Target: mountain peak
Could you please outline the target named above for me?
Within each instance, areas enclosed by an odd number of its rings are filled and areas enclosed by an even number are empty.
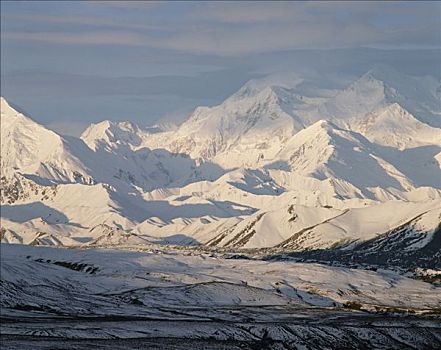
[[[92,124],[82,133],[81,138],[91,149],[96,150],[97,146],[104,145],[107,147],[112,147],[117,145],[124,144],[134,147],[136,147],[140,145],[142,141],[142,136],[145,132],[142,130],[135,124],[131,122],[118,122],[106,120],[95,124]]]
[[[378,64],[365,73],[362,77],[366,78],[373,79],[387,83],[398,82],[403,79],[408,78],[405,74],[399,72],[393,68],[389,66],[382,64]]]
[[[251,97],[256,95],[266,89],[270,89],[275,88],[274,91],[278,88],[291,89],[303,82],[303,79],[291,72],[287,72],[285,73],[280,73],[267,75],[267,76],[255,79],[252,79],[247,82],[235,93],[229,98],[234,99],[239,99],[247,97]]]
[[[318,129],[324,130],[327,132],[329,132],[333,130],[334,128],[338,128],[337,127],[335,124],[328,120],[319,120],[310,126],[308,129],[310,128],[310,130],[320,130]]]
[[[3,134],[9,134],[15,131],[19,130],[21,131],[25,128],[29,129],[30,136],[34,136],[32,134],[45,133],[54,137],[59,137],[56,133],[46,128],[18,111],[9,104],[5,98],[1,97],[1,113],[2,135],[2,140],[7,136]]]
[[[7,122],[12,120],[10,119],[17,119],[19,118],[24,120],[25,118],[30,120],[30,119],[26,117],[21,113],[13,108],[4,97],[1,97],[0,100],[1,111],[2,123]]]
[[[368,114],[362,118],[356,118],[350,122],[352,129],[361,133],[373,142],[387,146],[392,146],[402,150],[408,148],[432,144],[441,145],[441,133],[438,128],[434,128],[420,121],[398,103],[395,102]]]
[[[6,100],[2,97],[1,102],[1,166],[5,171],[19,170],[24,173],[38,174],[45,173],[55,177],[61,176],[67,165],[67,159],[73,159],[66,150],[63,138],[57,134],[34,121],[11,107]],[[58,168],[52,172],[53,166]]]
[[[6,107],[9,106],[9,105],[6,99],[2,96],[0,96],[0,101],[1,105]]]

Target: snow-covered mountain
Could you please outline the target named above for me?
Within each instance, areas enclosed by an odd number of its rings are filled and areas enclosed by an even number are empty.
[[[304,128],[302,121],[295,117],[287,107],[294,104],[293,97],[280,87],[271,86],[254,93],[249,93],[246,86],[220,105],[211,108],[205,107],[199,107],[191,115],[175,132],[153,135],[146,143],[152,147],[164,147],[172,152],[188,154],[193,158],[211,159],[215,162],[227,168],[239,166],[254,166],[258,163],[262,156],[271,157],[278,151],[283,143],[296,132]],[[242,156],[247,153],[247,157]]]
[[[372,142],[380,145],[393,147],[401,150],[426,145],[437,145],[441,144],[441,134],[439,128],[432,127],[418,120],[398,103],[393,103],[385,107],[369,113],[362,117],[355,117],[348,123],[350,128],[362,134]]]
[[[245,248],[273,247],[283,250],[296,250],[343,247],[350,250],[407,225],[400,240],[415,243],[402,245],[406,249],[417,250],[430,243],[439,232],[441,197],[441,108],[438,82],[430,77],[408,77],[382,68],[370,71],[343,89],[331,89],[295,76],[272,77],[249,82],[218,106],[197,108],[178,128],[143,128],[128,122],[106,121],[92,125],[78,138],[60,136],[15,110],[2,98],[1,103],[1,165],[2,241],[13,243],[68,245],[138,245],[163,243]]]
[[[88,173],[85,164],[71,150],[72,145],[60,136],[53,132],[45,128],[12,108],[2,96],[1,101],[1,161],[2,175],[9,175],[17,171],[26,174],[35,175],[45,179],[61,182],[80,182],[89,183],[93,182]]]
[[[106,122],[92,126],[82,135],[82,139],[89,145],[106,140],[109,136],[103,136],[103,128],[110,135],[118,135],[119,142],[130,142],[133,147],[163,148],[173,153],[184,153],[195,159],[209,159],[225,168],[244,167],[259,167],[268,159],[273,159],[289,138],[299,131],[323,119],[345,128],[361,131],[360,121],[374,115],[388,114],[383,119],[393,119],[394,127],[389,128],[388,132],[393,130],[403,138],[415,136],[406,136],[410,129],[400,129],[402,121],[400,114],[412,119],[410,128],[420,134],[421,124],[425,129],[436,128],[424,139],[430,143],[439,142],[436,132],[441,126],[441,83],[432,77],[411,77],[380,67],[371,70],[341,90],[320,87],[320,82],[309,82],[302,78],[290,75],[265,78],[250,81],[219,105],[212,107],[198,107],[182,125],[175,130],[167,132],[152,133],[127,123],[116,123]],[[112,136],[108,143],[115,142],[116,138]]]
[[[88,184],[103,183],[116,187],[128,185],[145,189],[150,189],[166,186],[178,180],[184,181],[193,177],[198,178],[199,172],[206,173],[209,179],[220,175],[214,166],[212,171],[207,163],[197,163],[186,154],[173,154],[166,150],[160,149],[151,150],[142,144],[138,135],[144,133],[148,136],[148,130],[145,131],[130,123],[119,123],[103,122],[89,127],[85,132],[85,136],[81,139],[60,136],[16,111],[2,97],[1,106],[1,119],[2,131],[1,135],[2,157],[2,165],[5,175],[11,175],[19,173],[32,178],[40,183],[84,183]]]
[[[363,115],[395,103],[397,103],[407,110],[421,121],[437,128],[441,127],[441,113],[440,109],[441,89],[441,82],[435,78],[428,76],[420,77],[408,76],[397,72],[392,69],[380,66],[371,70],[352,83],[346,88],[338,92],[331,98],[320,105],[318,111],[321,118],[328,116],[340,119]]]

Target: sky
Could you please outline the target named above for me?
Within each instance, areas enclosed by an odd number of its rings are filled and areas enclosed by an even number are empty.
[[[65,134],[78,135],[88,123],[104,120],[130,120],[145,126],[166,120],[183,120],[197,105],[217,105],[247,81],[275,72],[300,72],[316,75],[337,75],[343,84],[378,64],[387,64],[406,73],[419,75],[430,74],[441,76],[441,2],[410,1],[376,2],[349,1],[263,2],[223,2],[183,1],[179,2],[105,1],[1,1],[1,94],[37,121]]]

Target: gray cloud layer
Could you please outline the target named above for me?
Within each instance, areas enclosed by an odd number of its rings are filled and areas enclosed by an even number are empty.
[[[37,6],[32,14],[19,15],[12,13],[3,15],[4,24],[2,34],[4,39],[19,41],[35,41],[57,44],[142,46],[196,53],[224,55],[240,55],[249,53],[304,48],[326,48],[366,46],[375,47],[440,47],[441,35],[439,28],[441,4],[421,2],[313,2],[228,2],[200,3],[175,3],[174,12],[167,10],[171,3],[111,2],[78,4],[83,14],[72,15],[68,13],[40,14]]]

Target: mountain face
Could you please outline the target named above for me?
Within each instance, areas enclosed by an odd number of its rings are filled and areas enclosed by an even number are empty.
[[[104,121],[100,123],[90,125],[82,134],[81,138],[87,145],[87,146],[93,150],[97,150],[99,148],[105,148],[109,150],[117,148],[121,145],[129,146],[132,150],[141,144],[144,137],[148,135],[147,130],[143,130],[132,123],[128,122],[118,122]]]
[[[172,152],[188,154],[195,159],[210,159],[223,167],[252,166],[258,161],[263,154],[270,156],[274,155],[288,138],[304,127],[303,123],[292,116],[284,104],[294,103],[291,96],[285,92],[283,88],[273,87],[267,87],[258,92],[245,94],[240,91],[228,99],[222,104],[213,108],[201,107],[196,109],[186,122],[181,125],[175,132],[163,134],[157,134],[146,140],[147,144],[153,147],[164,147]],[[244,153],[248,154],[247,158],[242,157]]]
[[[432,127],[420,121],[397,103],[394,103],[370,113],[361,118],[353,118],[349,124],[351,128],[367,137],[370,141],[380,145],[393,147],[401,150],[426,145],[439,145],[441,142],[441,135],[438,128]]]
[[[91,126],[78,138],[60,136],[15,110],[2,98],[1,103],[1,165],[2,241],[40,245],[97,246],[165,244],[205,245],[230,248],[271,248],[277,250],[343,249],[352,251],[381,240],[410,251],[419,251],[439,236],[441,197],[441,108],[438,82],[430,77],[408,77],[383,69],[369,71],[343,89],[331,89],[295,76],[273,77],[249,82],[218,106],[197,108],[182,125],[176,128],[143,128],[128,122],[105,121]]]
[[[423,77],[412,77],[397,73],[390,69],[383,67],[372,69],[368,72],[331,98],[318,107],[321,115],[338,118],[349,118],[366,114],[395,103],[400,105],[423,122],[437,128],[441,127],[440,108],[440,102],[441,81],[429,76]]]
[[[40,176],[45,179],[55,180],[61,182],[78,181],[88,183],[92,182],[82,161],[70,151],[70,146],[62,137],[38,124],[29,118],[16,111],[8,104],[4,98],[1,98],[1,162],[2,174],[8,175],[18,171],[28,174]]]
[[[402,243],[404,248],[411,250],[418,246],[424,246],[430,242],[438,228],[441,218],[441,204],[438,200],[421,203],[390,201],[372,206],[357,208],[336,209],[331,206],[313,208],[295,204],[287,205],[279,209],[268,211],[260,211],[213,238],[209,243],[227,247],[258,248],[262,246],[273,246],[282,248],[292,251],[299,251],[315,249],[328,249],[337,247],[347,249],[372,240],[378,239],[396,231],[407,229],[411,232]],[[403,222],[404,217],[408,219]]]

